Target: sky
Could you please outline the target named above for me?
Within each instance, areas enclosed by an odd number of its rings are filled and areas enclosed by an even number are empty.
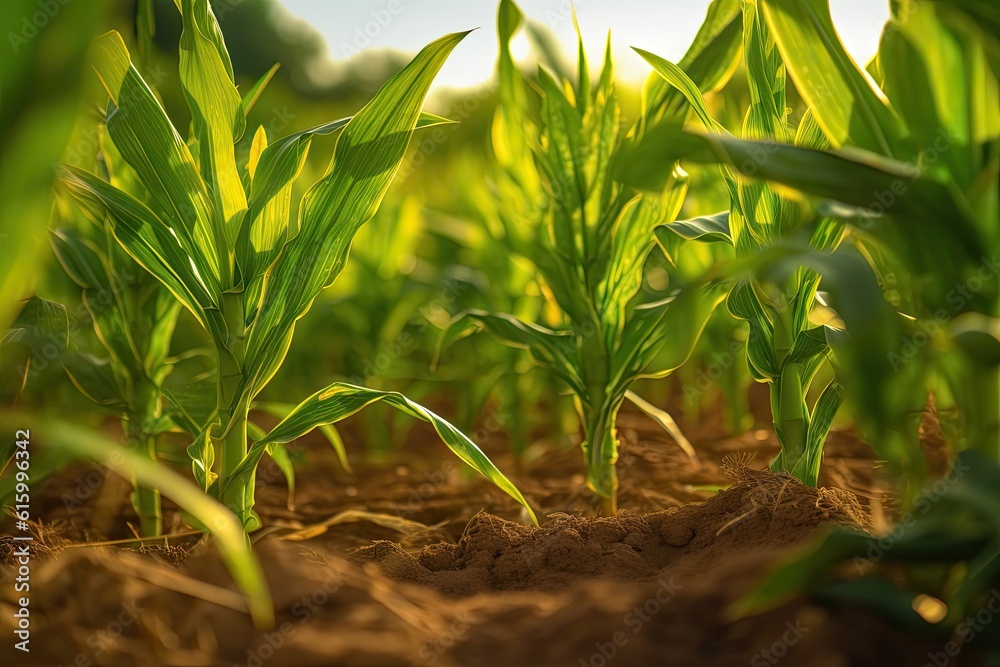
[[[414,53],[430,41],[447,33],[478,28],[460,43],[436,79],[436,87],[472,87],[491,78],[497,57],[496,10],[499,3],[494,0],[337,0],[281,0],[291,14],[312,24],[325,38],[331,59],[341,60],[367,48],[393,48]],[[575,6],[589,59],[600,62],[607,34],[610,27],[617,79],[639,84],[651,69],[629,46],[638,46],[675,62],[681,57],[702,23],[710,0],[574,0],[519,0],[518,4],[528,17],[553,31],[567,54],[576,52],[571,7]],[[881,29],[888,16],[888,0],[830,0],[834,22],[849,52],[863,64],[875,54]],[[515,57],[527,55],[530,49],[523,35],[513,43]]]

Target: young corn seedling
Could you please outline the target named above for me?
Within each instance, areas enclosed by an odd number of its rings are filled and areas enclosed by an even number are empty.
[[[685,361],[707,318],[721,298],[712,290],[686,292],[655,302],[636,302],[643,278],[644,263],[654,244],[653,227],[676,217],[684,198],[686,179],[682,173],[674,174],[658,192],[643,195],[618,184],[609,171],[622,140],[609,47],[598,82],[593,86],[581,41],[577,83],[560,82],[542,68],[539,73],[540,117],[534,119],[527,109],[528,90],[510,55],[509,42],[523,17],[514,3],[504,0],[499,7],[500,65],[500,102],[494,125],[494,146],[511,191],[520,189],[520,196],[512,200],[510,217],[521,225],[508,235],[516,251],[534,264],[565,324],[551,329],[507,315],[476,311],[460,314],[444,341],[483,326],[508,345],[528,348],[537,362],[554,372],[571,389],[582,426],[587,486],[594,492],[601,514],[610,515],[617,511],[618,480],[615,465],[618,453],[615,419],[632,383],[640,377],[663,377]],[[659,365],[651,369],[654,356]]]
[[[138,265],[116,242],[103,208],[83,210],[89,221],[83,225],[65,224],[53,230],[51,236],[54,251],[65,271],[82,290],[81,298],[104,353],[99,356],[71,349],[64,355],[63,365],[73,383],[85,396],[121,419],[125,439],[130,448],[152,461],[157,461],[157,437],[172,427],[172,422],[163,413],[162,385],[174,365],[169,356],[171,339],[181,305],[163,285]],[[145,537],[159,535],[163,529],[158,488],[135,485],[131,501],[140,519],[140,534]],[[103,170],[113,185],[144,199],[140,187],[120,165],[117,154],[104,131],[100,133]],[[67,211],[63,221],[70,223],[74,213]]]
[[[769,385],[774,428],[782,449],[770,467],[790,473],[809,485],[816,485],[826,437],[842,400],[842,391],[835,379],[829,382],[811,408],[805,399],[817,372],[830,353],[825,326],[813,326],[810,321],[821,276],[814,270],[802,265],[788,277],[770,281],[763,270],[736,280],[727,298],[728,311],[749,324],[747,350],[750,369],[754,379]],[[730,211],[718,215],[660,226],[656,232],[666,243],[675,237],[733,244],[738,260],[758,257],[766,249],[797,234],[806,236],[810,249],[822,252],[837,247],[843,235],[841,224],[827,217],[810,227],[802,224],[805,217],[798,204],[760,181],[738,181],[732,171],[724,167],[724,176],[731,196]],[[743,3],[743,51],[751,100],[743,125],[744,137],[789,142],[819,148],[826,142],[811,112],[806,113],[795,132],[789,125],[786,110],[784,64],[754,3]],[[698,88],[679,67],[647,52],[639,52],[667,82],[685,93],[701,121],[708,129],[725,135],[725,129],[712,118]]]
[[[247,100],[241,99],[218,24],[206,0],[181,0],[183,27],[180,46],[180,80],[191,113],[193,134],[186,144],[133,65],[119,34],[111,32],[98,39],[97,73],[110,98],[107,126],[110,139],[152,197],[150,206],[93,174],[70,166],[61,170],[62,187],[91,206],[104,206],[112,218],[114,237],[135,260],[159,280],[194,317],[212,341],[216,359],[215,409],[189,449],[196,481],[234,511],[248,531],[260,526],[254,510],[254,473],[263,454],[325,424],[333,423],[378,400],[432,424],[447,445],[461,458],[526,507],[523,497],[470,440],[443,419],[396,393],[371,390],[344,383],[333,383],[296,406],[275,428],[249,444],[247,422],[252,402],[279,368],[290,345],[296,320],[304,316],[321,290],[332,283],[343,269],[354,234],[372,216],[401,162],[410,137],[417,126],[442,122],[438,117],[421,116],[420,107],[435,74],[465,33],[448,35],[428,45],[353,118],[336,121],[274,140],[259,127],[254,136],[247,164],[237,164],[234,146],[245,130]],[[291,195],[313,137],[340,130],[334,157],[325,174],[303,196],[293,214]]]

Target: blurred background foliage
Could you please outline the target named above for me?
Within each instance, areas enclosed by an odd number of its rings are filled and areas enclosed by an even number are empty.
[[[351,259],[339,281],[323,295],[298,328],[285,365],[261,399],[280,403],[286,395],[310,393],[333,377],[375,388],[396,390],[431,405],[443,403],[457,425],[471,432],[487,411],[510,416],[501,429],[518,455],[540,437],[567,444],[574,427],[572,405],[562,386],[537,369],[523,351],[506,349],[480,336],[461,341],[451,348],[433,373],[429,373],[441,333],[453,313],[472,308],[552,317],[552,309],[530,269],[498,251],[492,187],[485,177],[492,152],[490,130],[497,101],[495,80],[473,89],[441,89],[431,96],[427,110],[460,122],[418,133],[385,201],[354,242]],[[212,1],[232,59],[236,82],[244,92],[276,63],[281,65],[248,117],[247,127],[264,126],[270,135],[286,134],[354,113],[409,57],[393,50],[365,49],[347,60],[331,60],[321,35],[274,0]],[[100,22],[89,16],[90,38],[99,30],[117,29],[143,60],[145,72],[170,116],[183,128],[190,118],[176,73],[180,18],[172,0],[151,0],[151,15],[133,0],[111,0]],[[663,404],[672,391],[683,400],[684,414],[693,421],[705,407],[724,399],[730,431],[738,432],[751,424],[745,391],[750,381],[744,360],[725,365],[724,377],[702,381],[720,344],[741,343],[746,333],[724,313],[715,313],[691,361],[674,379],[642,383],[642,393]],[[94,414],[60,368],[30,346],[8,341],[0,351],[3,400],[26,408],[58,404],[83,415]],[[99,151],[95,126],[105,96],[91,71],[79,71],[72,79],[83,89],[76,107],[68,101],[68,118],[78,111],[62,160],[70,164],[91,164]],[[66,305],[76,347],[88,350],[96,344],[76,287],[55,264],[35,273],[37,293]],[[369,454],[377,455],[399,447],[413,424],[408,419],[377,406],[357,417]],[[713,167],[694,166],[682,218],[726,209],[726,197],[714,187]],[[709,99],[715,114],[725,125],[737,128],[748,94],[741,63],[726,88]],[[552,35],[540,23],[528,23],[532,61],[560,73],[568,69]],[[681,254],[676,270],[694,276],[726,250],[693,244]],[[336,137],[315,138],[300,184],[314,181],[326,167]],[[172,343],[176,350],[190,350],[205,345],[188,313],[181,313]],[[641,95],[640,87],[618,86],[624,126],[637,118]],[[652,293],[668,293],[668,267],[652,262],[643,289]],[[180,388],[198,374],[197,363],[191,363],[168,382]],[[152,46],[140,45],[138,26],[152,18]],[[36,243],[41,262],[52,258],[47,242]],[[247,131],[236,150],[248,152],[252,133]],[[693,382],[704,389],[682,396],[680,388]],[[33,356],[30,377],[25,381],[25,362]],[[524,72],[533,80],[536,72],[525,65]],[[80,67],[82,50],[72,64]]]

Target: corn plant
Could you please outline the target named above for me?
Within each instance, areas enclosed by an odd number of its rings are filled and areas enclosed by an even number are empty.
[[[855,382],[876,385],[858,408],[861,417],[875,433],[898,440],[900,431],[914,444],[916,432],[899,426],[903,410],[922,407],[929,386],[944,403],[954,399],[962,414],[962,435],[956,445],[976,449],[994,461],[1000,461],[1000,418],[997,414],[1000,337],[996,254],[1000,246],[1000,186],[997,181],[1000,128],[997,44],[998,15],[995,7],[958,2],[922,3],[906,1],[893,4],[893,14],[882,36],[873,79],[864,75],[836,40],[827,4],[814,0],[798,8],[783,2],[764,2],[764,10],[794,81],[806,99],[815,100],[817,120],[834,147],[849,146],[869,153],[805,170],[791,185],[856,207],[841,214],[857,233],[891,263],[875,267],[896,275],[922,277],[906,281],[896,306],[904,316],[895,319],[900,336],[867,338],[863,345],[882,347],[882,362],[873,369],[854,364]],[[834,174],[833,183],[821,183],[816,173]],[[929,329],[934,345],[916,344]],[[891,396],[903,397],[904,403],[893,405]],[[830,160],[825,153],[808,159]]]
[[[593,84],[581,41],[578,60],[579,74],[574,86],[540,69],[537,84],[541,100],[538,119],[528,113],[528,87],[512,60],[508,42],[523,19],[514,2],[502,1],[498,19],[500,43],[500,101],[494,124],[494,149],[502,169],[501,193],[511,197],[507,238],[516,252],[530,260],[543,280],[552,303],[558,307],[564,325],[553,329],[508,315],[474,311],[459,315],[448,339],[482,326],[507,344],[529,349],[536,360],[554,373],[571,389],[582,426],[586,479],[603,515],[617,512],[618,479],[615,467],[618,451],[615,419],[632,383],[640,377],[663,377],[685,362],[708,317],[721,298],[714,290],[690,291],[648,303],[635,298],[641,286],[645,261],[654,246],[653,227],[677,216],[688,184],[682,172],[675,173],[655,193],[639,193],[613,180],[610,168],[623,141],[609,46],[598,80]],[[659,366],[649,367],[655,356]]]
[[[170,420],[164,418],[161,385],[173,366],[169,354],[171,338],[180,309],[179,302],[117,246],[101,216],[90,229],[75,229],[69,226],[54,230],[52,240],[55,252],[66,271],[82,290],[82,300],[104,353],[99,356],[80,350],[68,350],[63,359],[63,365],[75,386],[103,409],[120,417],[126,443],[151,461],[157,460],[157,437],[171,428]],[[154,487],[135,486],[131,500],[140,521],[140,535],[157,536],[162,530],[159,490]]]
[[[824,443],[842,399],[842,389],[835,379],[830,381],[810,408],[806,399],[810,386],[830,352],[825,326],[812,326],[810,319],[821,275],[804,265],[787,278],[772,283],[753,275],[736,280],[727,298],[728,311],[749,324],[747,351],[752,377],[769,385],[774,428],[782,448],[771,469],[789,472],[811,486],[817,482]],[[805,234],[810,248],[820,252],[837,247],[843,235],[842,224],[825,217],[810,227],[799,205],[762,182],[738,180],[727,166],[723,173],[731,196],[730,211],[714,216],[659,226],[657,234],[714,242],[722,241],[734,245],[737,258],[756,257],[765,249],[796,234]],[[811,112],[806,111],[796,132],[789,125],[786,110],[784,64],[754,3],[744,3],[744,54],[751,100],[741,131],[746,138],[793,141],[798,145],[822,148],[826,142]],[[711,116],[699,90],[679,67],[647,52],[639,52],[666,81],[685,92],[704,126],[724,135],[727,130]]]
[[[209,337],[216,353],[214,410],[188,449],[196,481],[235,512],[248,531],[260,526],[254,510],[254,473],[263,454],[324,424],[335,422],[378,400],[430,423],[458,456],[527,507],[523,497],[472,442],[440,417],[396,393],[375,391],[337,381],[297,405],[280,424],[250,445],[247,434],[250,405],[282,364],[297,320],[306,314],[320,290],[332,283],[343,269],[354,234],[372,216],[400,164],[409,139],[417,125],[441,122],[436,116],[421,117],[420,106],[433,77],[465,33],[451,34],[430,44],[381,88],[376,97],[353,118],[336,121],[274,140],[260,127],[254,135],[247,164],[237,164],[234,147],[246,128],[246,105],[234,84],[232,68],[220,30],[206,0],[184,0],[178,4],[184,21],[180,44],[180,79],[192,118],[192,135],[186,144],[132,63],[120,36],[112,31],[98,39],[96,71],[110,98],[106,123],[110,139],[151,197],[150,207],[94,174],[66,165],[61,172],[61,185],[87,205],[107,208],[116,241],[190,312]],[[331,166],[292,208],[293,187],[314,136],[340,131]]]
[[[723,162],[745,175],[770,180],[818,197],[817,207],[848,224],[852,245],[831,253],[786,249],[774,263],[809,264],[821,272],[831,305],[846,325],[848,336],[837,336],[835,359],[856,416],[870,443],[915,494],[925,468],[917,439],[921,412],[930,389],[946,404],[954,399],[963,419],[956,446],[976,449],[997,461],[1000,421],[997,415],[998,293],[994,256],[998,247],[997,141],[1000,134],[995,36],[996,16],[987,8],[956,3],[898,3],[883,35],[879,56],[869,68],[875,77],[851,60],[836,34],[826,1],[813,0],[803,3],[761,0],[760,8],[790,74],[833,151],[717,135],[673,137],[675,148],[662,154],[665,163],[683,153],[693,160]],[[898,277],[894,295],[888,295],[887,274]],[[945,64],[955,62],[959,75]]]

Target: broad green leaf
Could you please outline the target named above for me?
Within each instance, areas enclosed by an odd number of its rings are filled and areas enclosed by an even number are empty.
[[[348,117],[319,125],[287,136],[268,144],[262,127],[255,136],[254,145],[263,147],[257,155],[252,151],[249,165],[252,177],[250,202],[239,231],[236,247],[236,259],[245,286],[244,311],[251,316],[256,312],[262,292],[264,275],[277,256],[283,243],[292,239],[298,232],[297,222],[290,219],[292,189],[305,163],[313,137],[331,134],[347,126],[352,118]],[[417,127],[435,124],[431,114],[422,114]]]
[[[791,472],[798,478],[804,480],[807,485],[815,486],[817,482],[822,459],[823,446],[826,440],[835,417],[844,399],[843,391],[837,380],[832,380],[822,392],[814,407],[809,420],[806,449],[807,459],[803,468],[793,467]]]
[[[898,121],[885,98],[868,76],[851,58],[842,44],[831,19],[828,0],[761,0],[763,15],[797,89],[816,115],[828,138],[836,149],[847,144],[890,157],[900,155],[901,134]]]
[[[230,481],[230,486],[239,485],[239,477],[253,473],[264,451],[270,444],[291,442],[322,424],[332,424],[355,413],[371,403],[381,401],[413,417],[431,424],[445,443],[460,459],[479,472],[523,506],[537,525],[535,515],[520,492],[493,464],[474,443],[448,422],[398,393],[372,390],[343,383],[333,383],[304,401],[297,407],[263,439],[254,444]]]
[[[216,214],[220,214],[224,229],[215,237],[225,239],[227,252],[224,258],[228,263],[228,250],[235,242],[247,200],[235,161],[235,142],[242,136],[246,123],[242,101],[234,83],[232,67],[218,24],[209,7],[208,0],[181,0],[183,29],[180,40],[180,80],[192,117],[192,125],[197,142],[201,177],[205,180]]]
[[[828,349],[826,334],[826,327],[817,327],[804,330],[798,333],[787,356],[782,360],[781,364],[802,364],[815,357],[826,353]]]
[[[667,204],[675,210],[667,212],[661,204],[650,197],[638,195],[623,207],[611,232],[611,252],[605,254],[604,280],[598,284],[595,296],[601,319],[610,331],[618,332],[625,323],[627,306],[639,290],[643,279],[643,266],[655,241],[652,232],[657,223],[676,214],[687,190],[687,184],[685,180],[675,191],[675,200]]]
[[[69,277],[83,289],[109,289],[110,285],[107,277],[108,269],[103,258],[103,254],[92,241],[72,229],[57,229],[50,232],[50,238],[54,253]]]
[[[199,276],[212,294],[221,293],[222,280],[228,273],[227,244],[221,224],[215,224],[217,215],[190,151],[173,126],[157,99],[130,62],[128,52],[120,35],[113,31],[99,37],[96,43],[98,56],[96,70],[113,103],[109,109],[106,124],[111,138],[123,157],[136,172],[156,203],[157,213],[163,216],[165,225],[171,230],[193,262]]]
[[[217,294],[208,289],[170,228],[142,203],[92,174],[74,167],[64,166],[60,171],[61,184],[76,198],[100,202],[112,216],[114,234],[127,252],[144,268],[151,273],[191,312],[203,327],[219,340],[225,340],[225,324],[220,317]]]
[[[685,363],[693,350],[711,314],[724,299],[729,286],[723,283],[684,287],[679,293],[660,301],[637,306],[626,325],[612,362],[615,392],[623,396],[633,380],[644,377],[652,378],[665,376]],[[655,359],[656,367],[649,367]]]
[[[698,89],[705,93],[717,90],[726,83],[739,62],[742,27],[742,18],[739,0],[713,0],[709,7],[706,17],[692,43],[678,65],[696,85]],[[645,112],[642,122],[644,126],[653,118],[658,122],[681,123],[687,110],[687,101],[677,88],[668,84],[660,76],[651,76],[645,85],[643,93],[646,101]]]
[[[318,427],[320,431],[332,446],[342,466],[348,473],[352,472],[343,441],[335,427],[329,424]],[[257,402],[252,406],[280,419],[287,417],[295,408],[293,403]],[[265,437],[266,433],[258,437],[251,435],[251,440],[259,440]]]
[[[300,210],[301,228],[297,235],[283,246],[265,281],[258,315],[247,333],[245,372],[237,395],[252,398],[266,383],[277,369],[290,343],[295,321],[308,310],[314,298],[339,275],[346,261],[352,239],[358,230],[375,212],[404,156],[406,147],[420,116],[420,108],[431,82],[450,52],[467,33],[457,33],[440,39],[426,47],[400,72],[388,81],[369,104],[351,119],[338,138],[334,159],[326,175],[305,194]]]
[[[70,322],[66,307],[62,304],[35,296],[31,296],[24,304],[18,316],[12,325],[12,329],[22,331],[17,340],[30,347],[39,349],[48,344],[54,344],[64,351],[69,343]]]
[[[728,134],[724,127],[713,118],[696,83],[677,65],[645,50],[633,47],[635,51],[653,67],[656,73],[660,75],[668,84],[679,91],[688,103],[706,129],[723,134]]]
[[[109,360],[76,351],[68,351],[62,358],[63,367],[75,387],[88,399],[110,410],[120,411],[126,407],[125,392],[113,370]]]
[[[776,182],[818,197],[849,205],[857,210],[841,207],[832,211],[859,231],[873,235],[905,255],[912,267],[923,267],[933,275],[949,275],[946,285],[961,284],[965,266],[976,265],[989,252],[974,212],[953,186],[923,175],[911,165],[856,151],[851,153],[827,152],[774,143],[743,140],[721,136],[687,135],[694,140],[683,144],[689,159],[700,162],[724,162],[746,175]],[[948,220],[949,234],[940,234],[942,220]],[[940,290],[937,297],[942,305],[946,290]]]
[[[773,381],[780,376],[780,367],[775,357],[773,337],[774,327],[748,281],[743,280],[734,288],[727,299],[727,306],[731,314],[748,322],[749,330],[747,345],[748,362],[755,378],[759,381]]]

